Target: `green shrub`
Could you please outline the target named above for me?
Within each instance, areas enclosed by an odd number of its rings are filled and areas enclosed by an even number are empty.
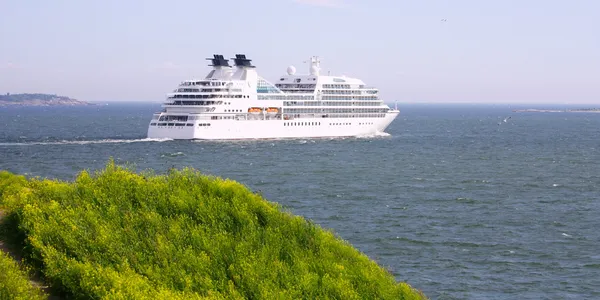
[[[26,180],[15,175],[0,174],[0,202],[17,219],[28,249],[28,257],[42,266],[42,272],[51,285],[76,298],[114,299],[145,298],[177,299],[190,298],[231,299],[423,299],[422,294],[404,283],[397,283],[392,275],[335,235],[304,219],[282,211],[280,207],[263,199],[237,182],[203,175],[193,169],[173,170],[167,175],[138,174],[116,165],[111,160],[105,169],[92,175],[84,171],[72,183],[38,179]]]
[[[0,299],[46,299],[47,297],[38,288],[33,286],[29,281],[27,273],[20,269],[18,263],[5,253],[0,250]]]

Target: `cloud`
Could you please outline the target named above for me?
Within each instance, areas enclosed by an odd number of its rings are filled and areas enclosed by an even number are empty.
[[[342,0],[294,0],[294,2],[302,4],[315,6],[328,7],[340,7],[342,4]]]

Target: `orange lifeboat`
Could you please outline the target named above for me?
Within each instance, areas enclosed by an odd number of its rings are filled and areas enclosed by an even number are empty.
[[[279,112],[279,109],[274,107],[270,107],[267,109],[267,113],[271,114],[275,114]]]
[[[263,112],[262,111],[262,109],[258,107],[252,107],[248,109],[248,112],[251,113],[255,114]]]

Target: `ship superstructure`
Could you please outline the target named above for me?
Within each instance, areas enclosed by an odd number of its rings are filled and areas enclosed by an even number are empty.
[[[376,134],[384,131],[400,112],[396,109],[391,109],[379,97],[377,88],[367,86],[359,79],[342,76],[320,75],[320,62],[318,57],[311,57],[309,73],[305,75],[297,75],[294,66],[288,67],[286,75],[280,77],[275,85],[258,75],[256,68],[244,54],[235,55],[233,67],[222,55],[215,54],[210,60],[212,69],[204,79],[190,80],[183,81],[173,92],[168,94],[162,111],[154,114],[148,128],[148,138],[197,139],[246,139],[356,136]]]

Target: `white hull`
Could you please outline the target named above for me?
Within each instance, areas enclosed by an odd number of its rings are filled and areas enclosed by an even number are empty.
[[[150,126],[148,130],[148,138],[194,139],[209,140],[259,139],[284,138],[306,138],[329,137],[361,136],[372,135],[383,132],[398,115],[400,111],[394,110],[388,112],[384,118],[305,118],[289,120],[220,120],[211,122],[205,121],[197,121],[191,126]],[[199,126],[199,124],[210,124],[210,126]]]

